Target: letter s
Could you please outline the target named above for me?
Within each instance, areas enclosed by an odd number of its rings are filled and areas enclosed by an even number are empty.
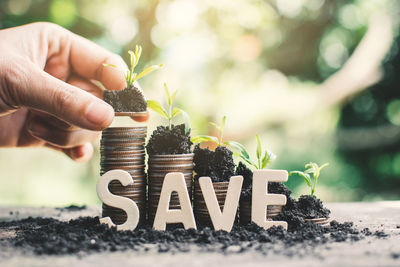
[[[115,195],[110,192],[108,187],[109,183],[113,180],[118,180],[124,186],[130,185],[134,182],[131,176],[128,172],[121,170],[111,170],[102,175],[99,180],[97,184],[97,194],[100,200],[104,203],[110,206],[124,210],[127,214],[127,218],[126,222],[120,225],[117,225],[117,230],[134,230],[138,224],[139,218],[139,210],[135,202],[128,198],[120,196]],[[108,224],[110,227],[115,226],[110,217],[100,218],[100,223]]]

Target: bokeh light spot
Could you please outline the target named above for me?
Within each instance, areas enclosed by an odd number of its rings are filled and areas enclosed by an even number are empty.
[[[69,27],[73,25],[77,18],[77,10],[75,1],[61,0],[53,0],[50,7],[50,16],[52,21],[60,25],[68,28]]]
[[[250,61],[256,59],[260,54],[262,50],[262,48],[261,43],[258,38],[253,35],[243,35],[235,41],[233,45],[233,49],[232,53],[235,58],[241,61]]]
[[[397,100],[392,100],[387,107],[386,114],[387,117],[390,122],[395,125],[400,126],[400,99],[395,99]]]
[[[29,9],[31,2],[30,0],[10,0],[8,1],[8,5],[7,7],[9,12],[14,15],[21,15],[25,13]]]
[[[133,39],[136,35],[138,32],[138,24],[137,20],[129,16],[124,16],[117,18],[111,25],[111,30],[110,28],[111,35],[114,41],[121,45],[123,45],[127,43]]]
[[[279,11],[279,13],[285,16],[290,17],[295,17],[300,14],[301,10],[304,3],[304,0],[277,0],[277,7]]]

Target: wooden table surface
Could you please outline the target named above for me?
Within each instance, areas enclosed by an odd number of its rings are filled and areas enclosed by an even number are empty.
[[[356,227],[360,229],[368,227],[373,231],[382,230],[390,236],[385,238],[369,237],[357,242],[329,243],[315,249],[319,256],[311,255],[306,255],[302,257],[286,257],[282,255],[275,255],[271,253],[266,256],[253,252],[225,255],[217,253],[205,253],[197,254],[193,252],[172,254],[166,253],[139,253],[132,251],[91,254],[83,257],[71,256],[37,256],[30,254],[24,254],[13,248],[0,249],[0,266],[118,266],[122,267],[127,266],[208,266],[239,266],[243,267],[258,266],[377,266],[400,266],[400,201],[387,201],[381,202],[329,203],[326,206],[332,210],[331,218],[340,222],[353,221]],[[0,206],[0,220],[19,219],[30,216],[54,217],[64,221],[81,216],[92,216],[99,215],[100,207],[91,207],[81,211],[62,211],[52,208],[33,208]],[[3,235],[0,231],[0,239]]]

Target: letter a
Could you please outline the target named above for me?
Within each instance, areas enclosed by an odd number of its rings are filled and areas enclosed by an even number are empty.
[[[133,184],[133,180],[131,176],[128,172],[121,170],[111,170],[102,175],[99,180],[97,184],[97,194],[99,198],[103,203],[113,207],[121,209],[125,211],[127,215],[127,219],[125,223],[117,226],[117,230],[134,230],[138,224],[139,218],[139,210],[135,202],[128,198],[120,196],[115,195],[110,192],[108,187],[109,183],[113,180],[118,180],[124,186],[128,185]],[[109,217],[100,218],[100,222],[108,225],[111,227],[115,225]]]
[[[222,230],[230,232],[233,226],[240,196],[243,179],[243,176],[234,176],[230,178],[230,179],[222,213],[212,184],[211,178],[207,177],[200,177],[199,182],[202,193],[204,199],[212,222],[215,230]]]
[[[252,221],[261,227],[267,229],[273,226],[281,226],[286,229],[288,228],[287,222],[283,221],[271,221],[267,220],[267,205],[285,205],[287,200],[285,195],[279,194],[268,194],[268,182],[284,182],[288,180],[288,172],[284,170],[256,170],[253,174],[252,199],[252,211],[251,215]]]
[[[182,223],[185,229],[193,228],[197,230],[192,209],[188,192],[186,186],[184,175],[181,173],[168,173],[165,177],[162,188],[158,205],[153,225],[154,230],[166,230],[166,223]],[[172,192],[177,192],[181,209],[179,210],[169,210],[169,204]]]

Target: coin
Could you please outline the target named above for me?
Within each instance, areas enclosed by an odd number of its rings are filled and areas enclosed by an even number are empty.
[[[146,219],[146,186],[145,163],[145,148],[144,148],[147,130],[147,127],[112,127],[105,129],[102,133],[102,138],[100,142],[100,176],[106,172],[112,170],[121,169],[127,171],[131,176],[133,180],[133,185],[122,186],[120,182],[116,180],[111,182],[108,187],[111,193],[134,200],[138,207],[140,212],[140,222],[143,223]],[[123,224],[126,220],[126,214],[123,210],[103,204],[102,209],[102,215],[110,217],[115,224]]]
[[[157,210],[163,183],[166,175],[171,172],[178,172],[183,173],[187,187],[188,192],[190,197],[192,192],[193,166],[193,161],[194,153],[189,154],[165,155],[150,155],[148,159],[148,220],[151,225],[153,221]],[[180,204],[178,196],[176,192],[172,192],[168,209],[180,209]]]

